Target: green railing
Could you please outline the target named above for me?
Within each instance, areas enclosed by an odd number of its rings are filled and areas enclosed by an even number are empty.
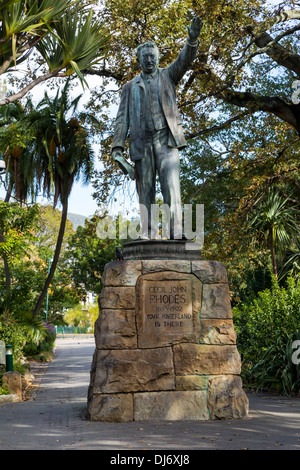
[[[57,336],[59,334],[63,335],[76,334],[85,334],[89,333],[92,334],[91,328],[85,327],[75,327],[67,326],[69,327],[59,326],[55,326]]]

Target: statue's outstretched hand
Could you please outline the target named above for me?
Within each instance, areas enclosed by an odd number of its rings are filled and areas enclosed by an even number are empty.
[[[200,17],[194,17],[193,19],[190,27],[188,27],[188,31],[189,37],[191,41],[196,41],[198,38],[200,34],[203,24],[203,23]]]

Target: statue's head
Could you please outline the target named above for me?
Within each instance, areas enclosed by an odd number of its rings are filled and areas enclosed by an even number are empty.
[[[157,69],[159,62],[159,56],[160,58],[159,50],[155,43],[151,42],[147,42],[141,45],[136,49],[137,60],[144,73],[153,73]]]

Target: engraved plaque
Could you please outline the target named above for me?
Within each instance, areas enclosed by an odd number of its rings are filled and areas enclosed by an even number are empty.
[[[185,332],[189,333],[193,332],[192,297],[192,283],[188,280],[168,280],[160,282],[148,280],[144,282],[144,332],[149,329],[153,330],[158,329],[163,330],[163,334],[173,334]]]
[[[138,306],[137,311],[138,343],[139,347],[154,347],[165,346],[182,341],[197,341],[200,332],[199,317],[199,297],[201,294],[201,283],[193,275],[180,273],[168,273],[164,272],[142,276],[138,285],[137,294]]]

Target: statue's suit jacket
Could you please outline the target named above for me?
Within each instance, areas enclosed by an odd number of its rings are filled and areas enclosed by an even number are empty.
[[[126,139],[129,132],[130,154],[131,161],[141,160],[144,156],[145,128],[146,119],[145,98],[145,85],[141,74],[123,86],[121,97],[120,104],[116,119],[115,130],[112,148],[120,147],[124,149]],[[162,69],[158,69],[159,83],[158,89],[160,102],[170,131],[168,146],[180,149],[186,147],[186,142],[183,131],[180,114],[176,102],[176,86],[186,72],[189,68],[195,58],[197,52],[199,41],[192,43],[188,40],[175,62],[166,68]]]

